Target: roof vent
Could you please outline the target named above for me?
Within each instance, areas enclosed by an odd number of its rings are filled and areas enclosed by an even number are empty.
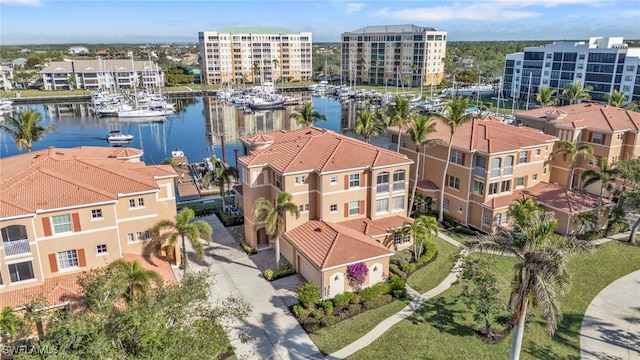
[[[320,226],[314,229],[314,231],[318,232],[322,232],[326,230],[326,226],[323,224],[320,225]]]

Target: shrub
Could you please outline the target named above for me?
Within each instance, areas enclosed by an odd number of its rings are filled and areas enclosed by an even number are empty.
[[[391,285],[388,283],[380,283],[365,289],[365,290],[362,291],[361,296],[363,301],[367,301],[372,299],[381,295],[387,294],[392,291],[391,290]]]
[[[296,318],[301,318],[307,315],[308,314],[308,310],[298,304],[297,304],[293,306],[292,310]]]
[[[364,263],[360,262],[355,264],[349,265],[347,268],[347,278],[349,283],[352,288],[356,289],[356,291],[360,291],[369,271],[368,266]]]
[[[407,274],[409,274],[416,270],[417,264],[415,263],[407,263],[409,264],[404,264],[402,267],[402,271]]]
[[[445,228],[450,229],[457,228],[455,227],[461,226],[461,223],[453,217],[449,215],[445,214],[444,213],[443,221],[444,222],[442,222]]]
[[[406,279],[406,274],[395,264],[390,264],[389,268],[391,273],[396,275],[404,279],[405,277]]]
[[[264,273],[264,277],[267,281],[271,281],[274,280],[275,274],[275,270],[271,269],[266,269]]]
[[[362,298],[360,294],[358,293],[351,292],[350,299],[350,303],[353,304],[360,304],[362,300]]]
[[[300,322],[301,326],[305,329],[306,332],[311,333],[316,331],[320,328],[320,324],[319,320],[312,317],[308,317],[310,318],[305,318],[304,321]]]
[[[324,310],[322,309],[317,309],[312,312],[312,316],[316,319],[322,319],[320,318],[324,317]]]
[[[465,226],[459,225],[452,229],[455,232],[463,235],[476,236],[480,235],[480,233],[479,232]]]
[[[393,255],[391,256],[390,260],[390,264],[394,264],[398,266],[401,266],[411,261],[413,256],[409,250],[405,249],[397,252]]]
[[[320,300],[320,290],[318,286],[310,282],[307,282],[298,288],[297,298],[300,304],[302,304],[305,308],[309,309],[313,309],[315,304]]]
[[[321,305],[324,310],[325,315],[331,315],[333,311],[333,303],[330,301],[323,301],[321,304]]]
[[[629,224],[625,222],[616,222],[611,225],[606,231],[606,235],[609,236],[617,234],[628,231],[629,229]]]
[[[397,275],[393,274],[392,273],[389,277],[389,282],[390,286],[393,296],[397,298],[401,298],[405,296],[406,294],[406,290],[405,286],[406,284],[405,280],[404,280]]]
[[[350,304],[348,308],[348,314],[351,315],[357,314],[357,313],[361,311],[362,307],[360,304]]]
[[[595,230],[587,231],[576,236],[577,239],[582,240],[590,241],[598,239],[603,237],[607,234],[605,229],[600,229],[602,230]]]
[[[392,296],[387,294],[385,295],[381,295],[373,298],[364,302],[364,308],[367,309],[374,309],[382,306],[391,302],[392,300]]]
[[[255,254],[257,253],[257,249],[253,247],[248,243],[244,237],[245,236],[242,236],[239,241],[240,244],[244,251],[249,255]]]
[[[319,320],[321,325],[326,327],[334,325],[340,318],[339,317],[329,316],[325,316]]]
[[[344,293],[336,295],[333,300],[333,304],[336,306],[345,306],[350,303],[351,296],[348,294],[352,294],[347,292],[348,293]]]
[[[287,263],[282,266],[281,266],[280,270],[269,269],[265,270],[264,276],[267,281],[272,281],[288,276],[295,274],[296,272],[292,265],[288,263]]]

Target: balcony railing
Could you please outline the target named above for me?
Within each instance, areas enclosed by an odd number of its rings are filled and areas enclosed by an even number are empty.
[[[31,252],[28,239],[23,239],[25,240],[20,240],[8,242],[3,242],[5,256],[9,256],[22,254]]]
[[[376,191],[379,193],[384,193],[389,192],[389,183],[378,183],[376,187]]]
[[[490,173],[491,177],[496,177],[500,176],[500,168],[492,168]]]
[[[478,176],[485,177],[486,175],[486,170],[485,168],[476,166],[474,169],[474,174]]]
[[[404,190],[405,188],[405,181],[394,181],[393,184],[393,190],[395,191],[400,190]]]
[[[503,175],[512,175],[513,173],[513,166],[507,166],[503,168]]]

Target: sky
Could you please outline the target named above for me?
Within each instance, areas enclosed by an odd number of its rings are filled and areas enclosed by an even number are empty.
[[[198,32],[206,30],[216,31],[229,26],[252,26],[285,27],[295,31],[313,32],[313,42],[339,42],[341,32],[352,31],[367,25],[408,24],[432,27],[448,32],[448,41],[511,40],[585,40],[593,36],[622,36],[628,39],[640,39],[640,0],[525,0],[395,1],[293,0],[281,1],[261,0],[247,1],[243,0],[227,1],[216,0],[180,1],[79,0],[75,1],[43,0],[0,0],[0,45],[35,44],[130,43],[153,42],[197,42]]]

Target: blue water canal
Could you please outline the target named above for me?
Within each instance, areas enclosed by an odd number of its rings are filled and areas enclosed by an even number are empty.
[[[136,119],[100,118],[92,114],[88,104],[56,104],[15,106],[16,112],[28,108],[42,113],[44,125],[54,124],[57,129],[33,145],[34,150],[44,149],[50,146],[61,148],[84,146],[112,146],[106,140],[107,133],[112,130],[118,130],[135,136],[127,146],[144,150],[143,160],[149,164],[158,164],[164,159],[170,157],[172,150],[181,149],[192,163],[214,154],[221,159],[223,138],[224,142],[227,162],[234,167],[234,149],[242,149],[238,138],[248,135],[277,130],[289,130],[299,128],[289,114],[297,107],[251,113],[246,113],[239,109],[210,97],[193,98],[176,100],[178,111],[162,122],[140,119]],[[354,127],[358,107],[354,102],[342,104],[338,101],[325,98],[311,98],[309,94],[298,94],[306,101],[313,101],[316,110],[327,116],[327,121],[316,122],[316,126],[351,135],[342,129]],[[20,153],[11,137],[0,130],[0,157],[6,157]],[[386,146],[386,138],[382,137],[374,140],[375,145]]]

